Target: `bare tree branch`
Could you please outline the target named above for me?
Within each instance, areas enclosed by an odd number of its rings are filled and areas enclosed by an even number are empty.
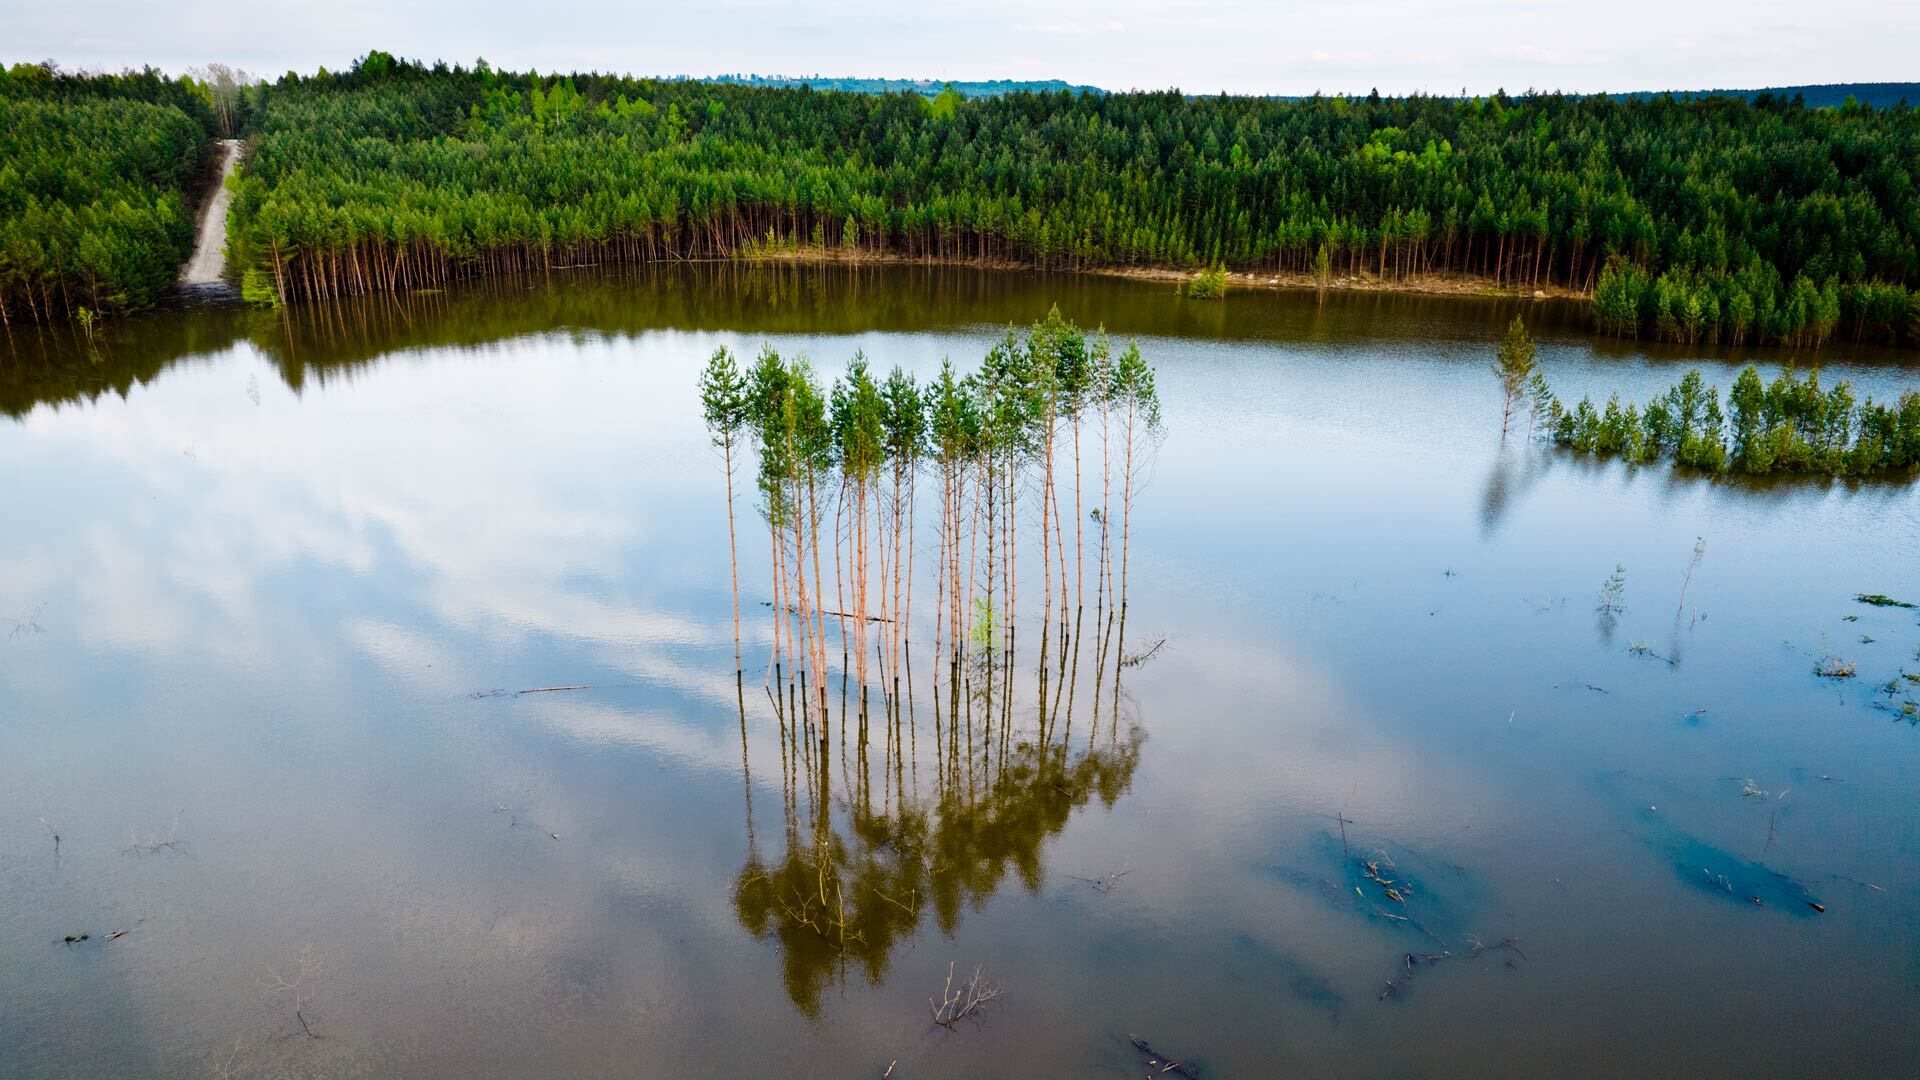
[[[978,966],[971,977],[957,989],[953,986],[954,964],[950,962],[946,984],[940,1000],[929,999],[933,1024],[952,1029],[963,1020],[974,1017],[989,1004],[1004,995],[1004,990],[985,976],[983,968]]]

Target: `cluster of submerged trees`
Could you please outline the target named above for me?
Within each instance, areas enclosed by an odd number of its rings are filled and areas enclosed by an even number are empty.
[[[1282,100],[1149,94],[1015,93],[987,99],[860,94],[411,64],[373,51],[348,70],[252,86],[213,120],[240,127],[251,145],[228,226],[231,259],[255,299],[284,301],[416,288],[459,278],[584,263],[726,256],[768,247],[916,259],[987,260],[1056,268],[1163,266],[1392,277],[1440,271],[1482,274],[1505,286],[1593,291],[1603,329],[1686,340],[1817,343],[1832,335],[1908,343],[1920,340],[1913,286],[1920,281],[1920,114],[1906,107],[1814,109],[1775,97],[1623,100],[1555,95]],[[78,279],[65,264],[24,263],[36,289]]]
[[[973,372],[960,373],[950,361],[926,384],[897,367],[881,378],[860,355],[826,387],[807,361],[766,349],[745,369],[723,348],[712,357],[701,379],[702,406],[727,475],[737,681],[742,689],[742,739],[747,739],[733,482],[750,463],[768,531],[773,627],[765,684],[781,735],[786,849],[772,866],[751,849],[734,896],[743,926],[782,941],[792,999],[810,1012],[826,979],[856,958],[877,982],[893,943],[912,933],[929,903],[951,931],[963,902],[988,896],[1011,867],[1037,887],[1039,843],[1095,792],[1110,802],[1125,787],[1139,752],[1138,728],[1121,739],[1121,671],[1141,658],[1125,656],[1132,508],[1162,430],[1154,374],[1133,344],[1120,349],[1064,319],[1057,308],[1020,334],[1010,330]],[[923,809],[907,797],[906,777],[918,774],[912,652],[915,583],[932,554],[934,803]],[[851,841],[833,821],[831,735],[836,704]],[[1034,683],[1016,684],[1020,615],[1039,609]],[[868,752],[876,718],[885,730],[878,810]],[[1072,748],[1072,717],[1084,691],[1094,711],[1083,748]],[[1099,504],[1086,506],[1086,475],[1098,440]],[[936,539],[928,546],[918,534],[923,505]],[[1032,587],[1034,557],[1040,564],[1038,602],[1020,589]],[[1082,651],[1095,667],[1088,687],[1080,681]],[[1097,744],[1105,710],[1109,745]]]
[[[1803,380],[1785,372],[1768,384],[1751,364],[1739,373],[1722,406],[1718,387],[1707,387],[1698,370],[1691,371],[1676,385],[1641,408],[1631,403],[1622,406],[1616,393],[1598,410],[1587,397],[1569,409],[1556,399],[1546,401],[1545,412],[1554,442],[1577,451],[1647,463],[1663,458],[1709,473],[1846,475],[1909,474],[1920,468],[1920,392],[1908,391],[1892,404],[1857,399],[1846,380],[1823,390],[1818,370],[1810,370]]]
[[[1697,368],[1643,406],[1622,403],[1617,392],[1599,409],[1588,396],[1569,408],[1551,392],[1522,319],[1513,319],[1493,364],[1505,390],[1503,435],[1512,428],[1517,412],[1526,411],[1529,434],[1542,429],[1556,444],[1576,451],[1644,463],[1665,459],[1708,473],[1869,476],[1920,472],[1920,390],[1908,390],[1891,404],[1856,398],[1850,382],[1842,381],[1823,390],[1817,368],[1798,378],[1789,370],[1767,383],[1751,363],[1738,373],[1722,404],[1720,388],[1707,385]]]
[[[823,739],[830,716],[829,672],[836,631],[844,696],[849,677],[859,690],[858,717],[864,738],[872,688],[879,687],[888,715],[897,719],[916,579],[918,487],[925,480],[934,484],[934,653],[946,647],[951,708],[972,725],[976,697],[985,722],[1012,731],[1023,523],[1038,522],[1041,608],[1037,704],[1043,742],[1060,717],[1066,681],[1081,648],[1087,605],[1087,522],[1091,522],[1095,646],[1102,661],[1124,649],[1133,503],[1162,430],[1154,373],[1134,344],[1116,351],[1102,332],[1088,335],[1054,309],[1022,335],[1010,329],[974,372],[960,374],[949,360],[927,386],[897,367],[880,379],[861,355],[826,389],[805,358],[784,358],[769,347],[744,371],[727,349],[715,353],[702,377],[703,412],[727,467],[730,547],[738,543],[733,513],[735,468],[752,452],[761,513],[768,525],[774,624],[768,684],[782,683],[797,720],[819,723]],[[1084,504],[1083,431],[1094,428],[1100,445],[1100,503]],[[737,546],[733,547],[736,659],[741,675]],[[1063,479],[1072,487],[1071,518],[1063,507]]]

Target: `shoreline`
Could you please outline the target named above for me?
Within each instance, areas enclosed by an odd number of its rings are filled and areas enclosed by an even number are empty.
[[[1532,288],[1497,284],[1484,276],[1452,272],[1431,272],[1392,279],[1364,273],[1332,276],[1323,288],[1310,273],[1227,271],[1229,288],[1271,291],[1335,291],[1531,300],[1590,300],[1592,293],[1555,286]],[[722,263],[780,263],[793,265],[890,266],[930,266],[1044,273],[1068,273],[1177,284],[1190,280],[1196,272],[1166,267],[1127,266],[1045,267],[1009,260],[969,258],[924,258],[863,250],[854,252],[805,246],[797,249],[741,252],[725,259],[695,260]]]

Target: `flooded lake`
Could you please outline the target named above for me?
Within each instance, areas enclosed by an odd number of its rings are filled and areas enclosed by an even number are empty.
[[[1526,315],[1557,393],[1645,401],[1695,365],[1723,389],[1749,358],[1770,378],[1792,358],[1781,351],[1674,350],[1590,338],[1579,309],[1486,300],[1238,292],[1213,305],[1132,280],[962,271],[691,267],[267,313],[215,308],[158,313],[76,338],[13,329],[0,351],[0,1075],[75,1076],[1140,1076],[1176,1061],[1182,1076],[1920,1075],[1920,733],[1920,622],[1914,609],[1856,602],[1857,593],[1920,603],[1920,489],[1906,483],[1737,482],[1586,459],[1500,435],[1501,385],[1487,368],[1506,320]],[[747,470],[737,482],[745,692],[736,689],[724,472],[698,411],[698,374],[712,351],[804,353],[829,377],[856,353],[928,378],[948,356],[963,368],[1050,306],[1138,345],[1157,373],[1166,434],[1132,512],[1127,641],[1103,667],[1081,655],[1065,725],[1038,748],[1039,518],[1024,524],[1010,740],[953,698],[936,646],[933,484],[922,481],[915,608],[899,723],[843,712],[837,624],[825,745],[770,694],[770,552]],[[1920,384],[1920,363],[1840,348],[1823,369],[1883,398]],[[980,968],[1004,994],[950,1030],[929,1022],[952,965],[956,984]],[[1087,475],[1098,506],[1097,440],[1086,434]],[[1830,657],[1855,666],[1852,679],[1815,674]],[[1598,610],[1617,567],[1619,611]]]

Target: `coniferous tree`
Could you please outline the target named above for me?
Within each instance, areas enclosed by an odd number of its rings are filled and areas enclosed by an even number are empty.
[[[1509,325],[1503,340],[1497,351],[1493,371],[1500,378],[1504,393],[1502,433],[1503,440],[1510,428],[1514,412],[1526,398],[1536,372],[1535,346],[1521,318],[1516,315]]]
[[[741,659],[738,568],[733,491],[735,441],[748,423],[750,406],[747,383],[729,349],[721,348],[713,354],[702,376],[700,387],[704,417],[713,442],[722,450],[726,484],[731,586],[737,676],[744,671]]]

